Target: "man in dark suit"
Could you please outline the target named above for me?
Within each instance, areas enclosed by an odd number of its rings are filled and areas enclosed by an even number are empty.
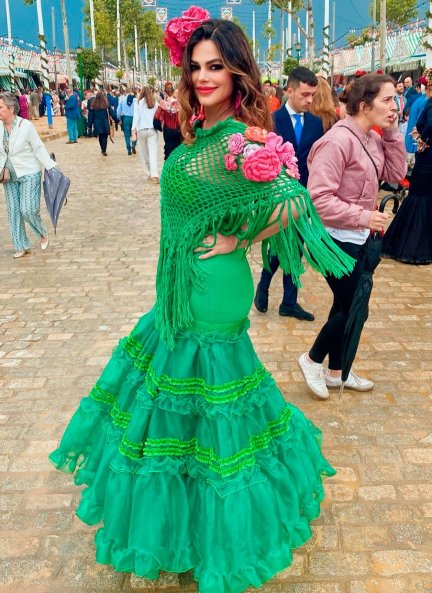
[[[404,85],[405,89],[403,95],[405,99],[405,103],[407,103],[410,97],[416,93],[415,89],[413,86],[413,82],[411,77],[406,77],[404,80]]]
[[[318,85],[317,77],[310,69],[299,67],[292,70],[289,76],[286,93],[288,97],[286,104],[274,113],[275,130],[283,139],[293,144],[298,161],[300,176],[300,183],[306,188],[308,177],[307,159],[312,146],[324,133],[322,120],[308,112]],[[306,311],[297,303],[298,290],[291,277],[283,274],[283,300],[279,307],[279,315],[310,321],[314,320],[313,314]],[[268,308],[268,292],[272,278],[279,266],[279,260],[275,255],[269,258],[271,271],[263,269],[256,293],[254,303],[259,312],[265,313]]]

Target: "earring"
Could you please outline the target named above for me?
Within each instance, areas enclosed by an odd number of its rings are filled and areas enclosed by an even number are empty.
[[[234,113],[236,116],[239,115],[241,106],[242,98],[242,94],[240,90],[237,91],[239,92],[237,92],[234,104]]]
[[[205,117],[205,113],[204,106],[200,104],[200,107],[197,114],[196,111],[191,117],[189,121],[190,125],[193,126],[197,121],[201,121],[202,122],[206,119]]]

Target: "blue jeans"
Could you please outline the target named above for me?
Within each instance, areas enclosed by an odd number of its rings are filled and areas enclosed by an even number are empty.
[[[72,119],[66,118],[67,120],[67,130],[70,142],[74,142],[77,141],[78,137],[78,132],[77,121],[76,119]]]
[[[135,141],[131,143],[130,138],[131,140],[131,133],[132,129],[133,117],[131,116],[123,116],[123,130],[127,151],[130,152],[132,147],[135,147],[136,143]]]

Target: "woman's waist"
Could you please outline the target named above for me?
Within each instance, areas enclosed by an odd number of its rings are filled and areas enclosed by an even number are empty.
[[[221,255],[205,260],[195,259],[194,264],[194,276],[197,280],[191,285],[190,301],[191,311],[196,323],[218,327],[228,332],[240,325],[247,317],[253,300],[254,288],[251,271],[243,250],[238,250],[226,255]]]

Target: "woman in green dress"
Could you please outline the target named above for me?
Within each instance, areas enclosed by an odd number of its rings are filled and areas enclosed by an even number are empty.
[[[302,249],[307,261],[323,274],[341,275],[351,270],[352,262],[334,245],[316,215],[306,190],[293,178],[298,174],[292,148],[269,130],[271,118],[250,47],[240,28],[226,20],[210,20],[207,11],[194,7],[167,25],[166,40],[175,64],[181,57],[183,70],[179,96],[182,133],[186,141],[168,157],[161,179],[161,231],[156,303],[118,347],[88,397],[83,399],[69,424],[58,449],[49,456],[58,469],[75,473],[75,483],[87,485],[76,513],[87,524],[103,523],[95,537],[97,561],[154,580],[161,570],[178,573],[192,570],[201,593],[241,593],[250,585],[259,586],[292,562],[292,551],[311,537],[309,522],[318,516],[323,494],[322,478],[335,472],[321,454],[321,433],[298,409],[285,401],[268,371],[258,359],[248,336],[248,316],[254,293],[246,251],[254,241],[270,241],[272,253],[278,253],[283,269],[298,279],[303,269],[298,249]]]

